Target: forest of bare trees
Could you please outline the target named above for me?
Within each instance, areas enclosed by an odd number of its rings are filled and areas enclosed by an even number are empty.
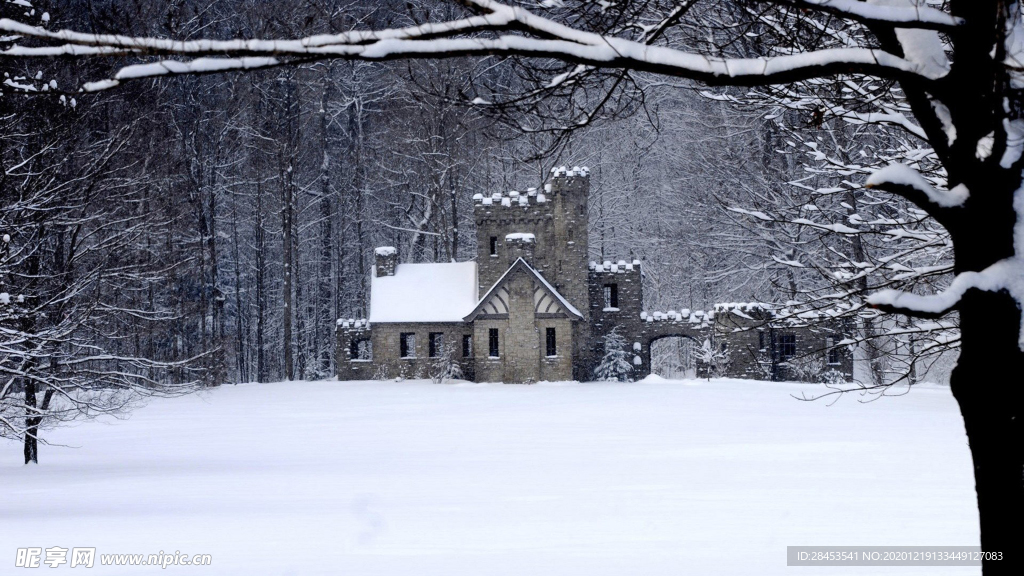
[[[313,61],[249,72],[136,81],[105,92],[81,93],[77,88],[104,71],[103,60],[70,69],[59,60],[5,60],[3,146],[1,291],[15,302],[2,306],[4,433],[33,439],[35,428],[78,416],[119,411],[139,396],[182,393],[219,383],[329,378],[333,373],[335,319],[365,317],[372,247],[393,244],[408,262],[463,260],[475,253],[471,198],[474,193],[538,185],[553,164],[591,166],[591,260],[638,258],[645,262],[647,300],[653,309],[706,308],[720,301],[794,302],[797,314],[845,305],[840,311],[859,322],[857,341],[866,386],[919,378],[938,356],[956,345],[955,324],[880,321],[861,299],[869,290],[949,273],[948,238],[924,214],[866,190],[849,174],[868,174],[877,161],[856,166],[866,138],[898,161],[916,148],[896,131],[876,123],[850,129],[844,119],[788,105],[784,98],[729,90],[698,93],[691,84],[640,76],[602,105],[575,104],[580,88],[569,86],[561,97],[530,97],[529,86],[566,69],[563,64],[525,66],[516,61]],[[305,22],[287,17],[309,6],[276,4],[272,15],[260,1],[208,3],[91,3],[78,7],[4,5],[7,15],[57,28],[185,37],[211,34],[290,37],[350,29],[357,22],[381,27],[424,14],[410,8],[333,4]],[[103,399],[77,400],[80,388]],[[514,104],[495,108],[490,101],[505,98]],[[23,419],[25,405],[40,415]],[[857,147],[842,142],[857,135]]]

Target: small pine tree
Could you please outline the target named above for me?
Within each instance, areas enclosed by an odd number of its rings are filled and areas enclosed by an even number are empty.
[[[454,344],[446,342],[443,346],[442,353],[432,362],[431,369],[431,380],[435,383],[447,383],[454,379],[460,379],[464,376],[460,365],[456,359],[456,350]]]
[[[634,368],[630,361],[630,354],[626,351],[626,339],[617,333],[618,327],[614,327],[604,338],[604,347],[605,353],[600,363],[595,370],[595,379],[599,381],[614,381],[625,382],[632,381]]]

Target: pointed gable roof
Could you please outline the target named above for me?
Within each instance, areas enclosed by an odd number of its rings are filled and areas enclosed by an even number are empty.
[[[495,313],[507,313],[507,291],[505,285],[515,271],[522,270],[536,279],[537,292],[534,297],[534,303],[540,313],[563,313],[567,316],[582,319],[583,315],[556,290],[540,273],[526,262],[523,258],[518,258],[509,268],[480,299],[475,308],[465,317],[465,321],[471,321],[479,314],[486,313],[485,308],[490,306]]]

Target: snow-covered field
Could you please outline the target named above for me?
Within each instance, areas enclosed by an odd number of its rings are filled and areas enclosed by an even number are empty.
[[[201,396],[154,401],[125,421],[91,423],[49,433],[50,440],[80,447],[41,446],[41,466],[22,467],[19,445],[0,443],[0,566],[13,566],[17,546],[95,546],[98,553],[212,553],[212,567],[168,566],[167,573],[236,574],[466,575],[737,574],[978,574],[979,568],[786,568],[786,545],[978,545],[968,448],[956,406],[946,387],[920,388],[905,396],[861,404],[851,395],[834,404],[797,401],[792,396],[812,386],[716,379],[712,381],[516,385],[407,382],[304,382],[226,386]],[[157,569],[95,567],[86,574],[161,572]]]

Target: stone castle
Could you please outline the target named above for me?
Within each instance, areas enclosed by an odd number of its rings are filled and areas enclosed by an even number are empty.
[[[698,344],[697,374],[763,379],[816,379],[827,373],[852,378],[852,354],[843,341],[841,326],[818,323],[814,328],[783,321],[778,307],[758,303],[717,305],[710,311],[647,312],[644,306],[641,264],[639,260],[597,263],[588,259],[588,168],[553,168],[551,180],[542,188],[474,196],[474,215],[477,231],[477,258],[469,262],[400,265],[398,251],[390,247],[377,248],[371,285],[369,318],[338,320],[336,357],[339,380],[432,376],[455,367],[466,380],[514,383],[593,379],[594,369],[605,355],[606,336],[613,330],[625,340],[624,352],[632,365],[632,378],[643,378],[651,372],[651,344],[664,337],[684,337]]]

